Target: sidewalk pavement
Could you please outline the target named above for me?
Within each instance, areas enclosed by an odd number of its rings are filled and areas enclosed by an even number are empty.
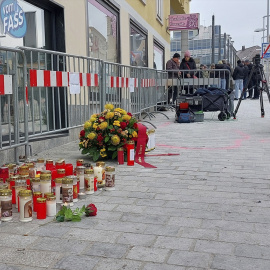
[[[149,154],[179,153],[179,156],[148,156],[145,161],[158,167],[155,169],[147,169],[137,164],[133,167],[115,165],[117,171],[115,191],[99,191],[74,205],[79,206],[92,202],[98,207],[97,216],[85,218],[80,222],[71,222],[57,223],[50,218],[43,221],[35,219],[30,223],[19,223],[18,213],[14,213],[14,220],[8,223],[3,222],[0,226],[0,269],[38,270],[42,269],[113,270],[123,269],[130,270],[195,270],[210,269],[239,270],[270,270],[270,172],[269,168],[270,152],[270,103],[265,99],[266,115],[264,119],[260,117],[260,106],[258,100],[244,100],[240,107],[237,120],[219,121],[217,117],[218,113],[205,113],[205,121],[200,123],[178,124],[173,122],[174,113],[170,111],[164,112],[171,120],[158,113],[151,122],[157,126],[156,135],[156,149]],[[40,153],[37,157],[56,160],[63,158],[68,162],[75,163],[76,159],[83,158],[78,149],[78,142],[74,142]]]

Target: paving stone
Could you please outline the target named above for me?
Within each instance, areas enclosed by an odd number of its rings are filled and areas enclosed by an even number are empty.
[[[0,250],[0,261],[10,264],[20,265],[21,266],[42,267],[48,267],[55,261],[61,258],[62,256],[59,252],[39,251],[34,250],[18,249],[5,248]]]
[[[176,237],[158,236],[156,241],[154,245],[154,247],[171,249],[184,250],[189,250],[191,247],[194,241],[191,239]]]
[[[250,245],[242,244],[240,244],[236,246],[235,251],[235,255],[238,256],[252,258],[263,259],[270,260],[270,251],[269,246]]]
[[[90,244],[90,242],[77,240],[71,239],[58,239],[47,237],[40,237],[38,241],[36,241],[32,247],[32,248],[36,250],[53,251],[57,252],[62,251],[67,252],[73,254],[73,253],[80,254],[81,254],[83,250],[87,248]],[[61,247],[60,249],[58,248]]]
[[[136,246],[131,249],[126,257],[128,259],[138,260],[145,261],[153,262],[158,263],[164,263],[167,256],[169,253],[169,249],[153,248],[137,246]]]
[[[141,270],[142,268],[142,262],[131,260],[115,259],[111,259],[107,258],[109,259],[103,259],[96,265],[94,270],[120,270],[124,269],[129,270],[127,269],[137,270]],[[86,269],[88,270],[88,268],[84,268]]]
[[[37,236],[21,235],[16,235],[8,233],[0,233],[0,247],[11,247],[18,248],[22,249],[27,247],[28,246],[33,244],[38,238]]]
[[[151,246],[154,242],[156,238],[156,236],[152,235],[139,234],[131,233],[123,233],[119,238],[117,241],[117,243],[126,244],[133,246]]]
[[[216,254],[233,255],[235,247],[235,245],[230,243],[218,242],[214,241],[198,240],[197,239],[195,246],[194,251],[209,253]]]
[[[87,255],[102,257],[109,258],[116,258],[120,259],[121,258],[126,254],[129,247],[128,245],[117,244],[103,243],[94,243],[93,245],[89,246],[89,248],[85,250],[84,254]]]
[[[230,270],[234,269],[245,270],[255,270],[253,269],[260,270],[264,270],[269,269],[270,264],[270,260],[262,260],[251,258],[240,257],[223,255],[216,255],[211,266],[214,269],[219,269]]]
[[[146,230],[145,228],[144,234],[162,235],[172,236],[176,236],[179,235],[180,227],[181,226],[175,225],[162,225],[150,224],[152,225],[147,225]]]
[[[212,260],[210,255],[206,253],[191,252],[185,251],[173,251],[173,252],[169,258],[167,263],[170,264],[185,266],[199,267],[203,268],[207,268],[210,266],[211,260]]]
[[[39,236],[43,236],[60,238],[67,234],[67,232],[71,229],[68,227],[64,227],[60,225],[60,226],[55,224],[57,224],[55,221],[54,224],[48,224],[41,226],[33,232],[32,231],[31,235]]]
[[[184,267],[174,265],[172,266],[173,265],[161,264],[152,263],[148,263],[144,266],[143,270],[186,270],[186,268]]]
[[[91,270],[94,269],[95,265],[99,262],[99,258],[95,257],[81,255],[81,256],[72,255],[68,255],[66,256],[65,256],[60,260],[52,266],[55,269],[74,270],[74,269],[79,270],[83,270],[87,269]]]
[[[189,227],[185,228],[183,226],[182,230],[181,237],[187,238],[198,239],[212,240],[216,240],[218,237],[218,230],[212,229],[188,228]]]
[[[164,224],[167,222],[167,218],[166,216],[156,215],[148,215],[138,214],[128,213],[124,213],[121,219],[122,221],[137,222],[143,223],[160,224]]]
[[[180,217],[170,217],[168,221],[168,225],[177,225],[185,227],[193,227],[197,228],[201,226],[202,221],[201,219]]]

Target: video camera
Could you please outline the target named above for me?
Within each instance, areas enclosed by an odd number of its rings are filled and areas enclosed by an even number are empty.
[[[260,64],[261,60],[261,58],[260,54],[256,54],[253,59],[253,63],[257,66],[262,66],[262,67],[264,66]]]

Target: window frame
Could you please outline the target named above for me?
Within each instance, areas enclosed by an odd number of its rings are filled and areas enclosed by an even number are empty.
[[[156,19],[161,23],[163,23],[163,0],[156,0]]]

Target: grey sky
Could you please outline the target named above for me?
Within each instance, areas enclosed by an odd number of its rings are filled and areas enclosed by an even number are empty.
[[[200,13],[200,25],[208,26],[212,24],[212,15],[215,15],[215,25],[221,25],[221,31],[231,35],[234,42],[234,47],[238,50],[242,49],[242,45],[249,47],[256,45],[261,46],[263,32],[254,32],[255,29],[259,28],[263,28],[263,16],[267,15],[267,0],[191,0],[190,5],[190,13]],[[265,18],[265,25],[267,22],[267,18]],[[265,35],[266,37],[266,30]]]

